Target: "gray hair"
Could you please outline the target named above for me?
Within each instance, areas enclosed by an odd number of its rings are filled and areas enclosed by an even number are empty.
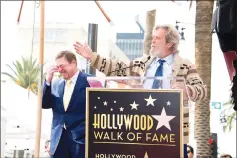
[[[178,30],[170,25],[156,25],[153,30],[153,32],[159,29],[163,29],[167,31],[165,38],[166,36],[166,42],[169,43],[173,43],[172,48],[171,46],[171,51],[175,53],[176,53],[180,52],[178,51],[179,39],[180,39]]]

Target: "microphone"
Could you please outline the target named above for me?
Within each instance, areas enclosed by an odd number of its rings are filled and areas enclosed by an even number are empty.
[[[135,67],[139,67],[144,70],[145,69],[145,65],[151,58],[151,56],[148,56],[146,61],[145,62],[141,61],[136,61],[136,60],[133,62],[135,63],[130,66],[122,68],[122,64],[121,63],[117,63],[117,64],[119,68],[116,70],[108,72],[108,77],[111,73],[116,72],[120,72],[121,70],[121,74],[124,74],[122,75],[118,74],[117,76],[126,76],[125,71],[126,69]]]

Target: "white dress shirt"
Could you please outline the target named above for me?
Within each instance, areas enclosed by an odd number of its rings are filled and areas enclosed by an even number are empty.
[[[77,79],[80,71],[78,69],[77,72],[73,75],[71,79],[72,83],[71,84],[72,88],[72,92],[73,92]],[[66,80],[65,81],[66,83]],[[66,84],[65,85],[66,87]]]
[[[165,78],[168,77],[168,78],[172,76],[172,70],[173,60],[174,56],[172,52],[172,54],[162,59],[162,60],[166,60],[165,61],[163,64],[163,76],[161,76]],[[145,76],[146,77],[154,77],[157,69],[160,65],[158,61],[160,58],[157,57],[148,68],[146,71]],[[143,83],[143,87],[149,89],[151,89],[153,84],[153,81],[155,80],[150,79],[146,79]],[[166,79],[162,80],[162,89],[168,89],[172,88],[170,86],[170,81],[169,79]]]

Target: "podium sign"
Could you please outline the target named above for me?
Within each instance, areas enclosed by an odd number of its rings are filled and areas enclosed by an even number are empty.
[[[163,90],[127,89],[119,89],[89,88],[87,89],[86,130],[86,158],[143,158],[170,157],[183,158],[183,125],[182,98],[183,98],[181,90]]]

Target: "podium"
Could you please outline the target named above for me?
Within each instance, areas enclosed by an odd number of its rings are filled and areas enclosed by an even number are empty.
[[[146,77],[88,77],[88,81],[91,87],[87,88],[86,115],[86,158],[159,158],[183,158],[183,136],[185,132],[183,130],[183,91],[180,89],[167,89],[175,82],[179,82],[185,85],[184,79],[178,78]],[[151,89],[154,83],[159,86],[157,89]]]

